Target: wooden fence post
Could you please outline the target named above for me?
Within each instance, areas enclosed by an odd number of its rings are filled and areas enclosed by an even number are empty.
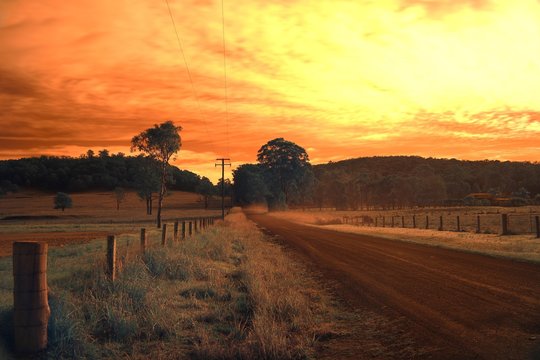
[[[439,226],[438,230],[441,231],[443,230],[443,216],[441,215],[440,217]]]
[[[385,218],[383,215],[382,220],[382,227],[385,227]]]
[[[178,233],[179,223],[177,219],[174,224],[173,231],[173,242],[177,242],[178,240]]]
[[[14,310],[13,317],[15,349],[17,353],[34,353],[47,348],[47,327],[50,314],[50,309],[48,303],[47,274],[47,253],[48,247],[47,243],[29,242],[13,242],[13,266],[14,288],[13,292],[14,300]]]
[[[538,215],[536,216],[535,217],[536,234],[536,238],[540,238],[540,220]]]
[[[147,244],[147,239],[146,230],[145,228],[141,228],[140,235],[140,244],[141,252],[144,256],[146,250]]]
[[[508,235],[508,215],[506,214],[501,214],[501,228],[500,235]]]
[[[182,221],[182,240],[184,240],[186,236],[186,222],[184,221]]]
[[[457,215],[457,220],[456,218],[457,222],[457,232],[460,232],[461,231],[460,224],[460,217],[461,216]]]
[[[480,219],[480,215],[477,215],[476,231],[476,233],[480,233],[481,231]]]
[[[107,238],[107,265],[106,272],[109,277],[112,281],[114,281],[116,276],[116,239],[115,235],[109,235]]]
[[[425,226],[426,229],[429,229],[429,217],[430,216],[426,215],[426,219]]]
[[[193,236],[192,235],[192,221],[189,221],[189,237]]]
[[[405,221],[404,216],[401,216],[402,223],[402,227],[405,228]]]
[[[391,226],[393,229],[394,225],[394,216],[392,216],[391,219]]]
[[[412,217],[413,228],[416,228],[416,218],[414,214]]]
[[[163,224],[162,229],[162,246],[164,246],[166,245],[167,235],[167,224]]]

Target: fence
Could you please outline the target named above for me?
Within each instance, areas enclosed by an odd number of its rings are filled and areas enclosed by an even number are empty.
[[[342,223],[360,226],[391,227],[426,229],[432,229],[442,231],[455,231],[459,232],[466,231],[480,233],[497,233],[502,235],[521,234],[535,234],[537,238],[540,238],[540,226],[539,215],[521,214],[507,214],[474,214],[458,215],[454,214],[446,215],[413,214],[401,215],[384,215],[372,216],[368,215],[348,216],[342,216]]]
[[[14,308],[13,322],[14,332],[14,345],[16,353],[29,355],[47,349],[47,328],[50,312],[48,301],[47,272],[47,258],[48,246],[44,243],[24,241],[26,242],[13,242],[13,253],[12,257],[14,286],[13,290]],[[161,231],[161,246],[165,246],[171,241],[175,243],[193,236],[196,232],[202,232],[215,223],[215,220],[222,217],[206,217],[202,218],[187,218],[174,221],[172,234],[169,233],[167,224],[163,224]],[[115,235],[107,236],[105,272],[110,281],[115,281],[116,277],[122,268],[121,264],[127,261],[127,253],[119,255],[117,247],[117,240]],[[136,252],[143,255],[151,245],[148,241],[146,228],[140,228],[140,246]]]

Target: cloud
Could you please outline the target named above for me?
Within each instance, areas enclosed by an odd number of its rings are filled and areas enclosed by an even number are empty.
[[[28,98],[29,97],[36,97],[44,94],[39,85],[34,81],[30,75],[11,69],[0,68],[0,96],[5,95]]]
[[[217,177],[211,165],[214,157],[229,156],[236,162],[253,162],[258,148],[272,138],[285,137],[306,148],[317,148],[313,162],[367,155],[420,154],[430,156],[493,156],[498,158],[535,159],[534,151],[540,150],[533,140],[540,132],[537,95],[540,88],[540,5],[536,1],[424,0],[355,1],[277,2],[242,0],[225,3],[227,82],[227,105],[224,82],[221,1],[170,2],[191,76],[191,84],[166,6],[162,2],[133,1],[127,6],[121,2],[87,0],[75,3],[58,0],[46,0],[40,3],[19,1],[0,2],[0,12],[11,16],[0,18],[0,44],[2,63],[0,70],[0,126],[0,158],[42,153],[73,154],[88,148],[115,148],[128,153],[131,137],[154,124],[170,119],[182,126],[183,147],[178,163]]]

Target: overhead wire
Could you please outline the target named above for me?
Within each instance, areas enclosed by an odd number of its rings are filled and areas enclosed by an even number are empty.
[[[229,118],[228,89],[227,72],[226,53],[225,30],[225,25],[224,4],[224,0],[221,1],[222,19],[222,34],[223,56],[223,64],[224,80],[225,102],[225,111],[226,133],[226,148],[228,157],[230,158],[229,135]]]
[[[205,132],[208,139],[209,135],[207,127],[208,122],[206,118],[203,114],[198,94],[195,88],[191,73],[185,53],[182,44],[176,25],[170,6],[169,2],[168,0],[164,0],[167,6],[168,11],[175,33],[177,41],[181,54],[183,58],[186,70],[191,86],[192,91],[194,95],[200,117],[203,122]],[[211,149],[215,151],[215,148]]]

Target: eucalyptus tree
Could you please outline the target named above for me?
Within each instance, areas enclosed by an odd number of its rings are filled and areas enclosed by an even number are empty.
[[[157,220],[157,227],[161,229],[161,216],[163,201],[166,192],[167,172],[171,158],[181,149],[181,138],[179,132],[183,129],[179,126],[175,126],[171,120],[158,125],[156,124],[151,128],[144,131],[132,138],[131,145],[131,151],[140,151],[146,154],[157,162],[159,168],[160,182],[160,187],[158,195]]]

